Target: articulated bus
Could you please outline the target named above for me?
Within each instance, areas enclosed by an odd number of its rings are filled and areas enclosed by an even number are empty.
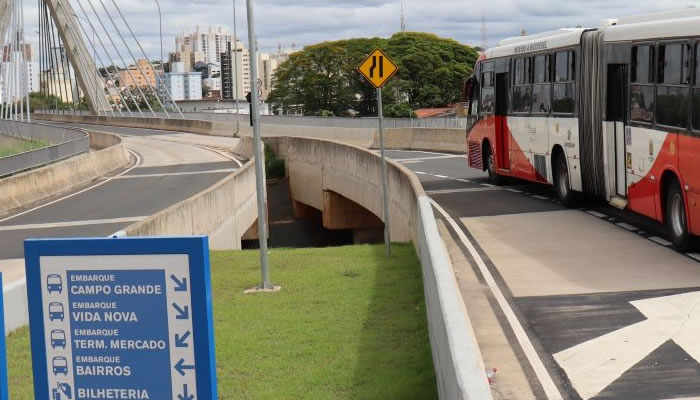
[[[469,114],[478,120],[467,133],[468,166],[488,171],[491,182],[498,183],[505,176],[553,185],[563,205],[571,205],[579,194],[586,193],[605,200],[618,208],[631,210],[665,224],[676,248],[688,249],[692,235],[700,235],[700,8],[608,20],[596,29],[566,29],[504,40],[482,54],[465,86]]]

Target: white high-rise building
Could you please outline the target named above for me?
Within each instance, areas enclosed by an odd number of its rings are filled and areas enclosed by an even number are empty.
[[[0,87],[0,102],[6,102],[19,101],[20,98],[25,99],[28,93],[39,92],[40,90],[39,67],[37,62],[31,62],[25,63],[21,60],[17,59],[15,60],[1,63],[2,73],[2,81]],[[11,84],[9,82],[19,82],[19,85]],[[18,53],[18,58],[22,56]]]
[[[204,56],[204,62],[211,63],[220,63],[221,59],[221,53],[225,52],[228,44],[233,42],[233,35],[224,28],[220,27],[204,27],[198,26],[195,32],[188,32],[176,37],[176,52],[201,52]]]
[[[184,64],[180,62],[171,63],[171,72],[165,74],[164,79],[164,83],[173,101],[186,100],[198,100],[202,99],[202,78],[200,72],[186,72]],[[159,81],[159,87],[161,87],[160,80]]]

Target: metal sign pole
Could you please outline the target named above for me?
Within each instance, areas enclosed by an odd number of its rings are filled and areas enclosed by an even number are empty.
[[[390,220],[387,179],[386,166],[385,141],[384,137],[383,120],[382,91],[381,87],[377,89],[378,116],[381,153],[381,175],[382,187],[383,209],[384,222],[385,226],[384,231],[386,253],[388,257],[391,255]]]
[[[266,212],[265,203],[265,178],[262,160],[262,148],[260,126],[259,103],[258,94],[257,90],[251,89],[251,105],[253,128],[254,143],[257,197],[258,219],[258,230],[262,275],[262,289],[267,289],[271,287],[269,280],[269,270],[267,248]],[[246,0],[247,6],[248,34],[251,76],[251,88],[255,88],[255,84],[257,81],[257,53],[255,43],[254,16],[253,11],[253,0]]]
[[[0,400],[9,400],[7,362],[6,351],[5,330],[4,311],[3,286],[2,273],[0,273],[0,335],[2,335],[0,338]]]

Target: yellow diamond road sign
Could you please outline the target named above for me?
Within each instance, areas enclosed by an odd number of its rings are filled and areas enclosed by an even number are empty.
[[[380,49],[375,49],[360,65],[357,69],[374,87],[381,88],[398,70],[397,65]]]

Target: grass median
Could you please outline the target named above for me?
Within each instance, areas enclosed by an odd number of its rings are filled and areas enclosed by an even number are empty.
[[[0,135],[0,158],[9,156],[49,146],[51,144],[47,141],[39,140],[33,141],[13,138],[6,136]]]
[[[257,251],[213,252],[211,260],[219,395],[220,399],[437,399],[437,391],[428,335],[420,264],[411,245],[394,245],[392,258],[384,257],[384,246],[353,246],[318,249],[272,249],[270,256],[272,282],[284,286],[280,293],[244,295],[243,291],[260,281],[259,256]],[[8,337],[8,351],[11,399],[33,399],[28,331],[24,328]]]

